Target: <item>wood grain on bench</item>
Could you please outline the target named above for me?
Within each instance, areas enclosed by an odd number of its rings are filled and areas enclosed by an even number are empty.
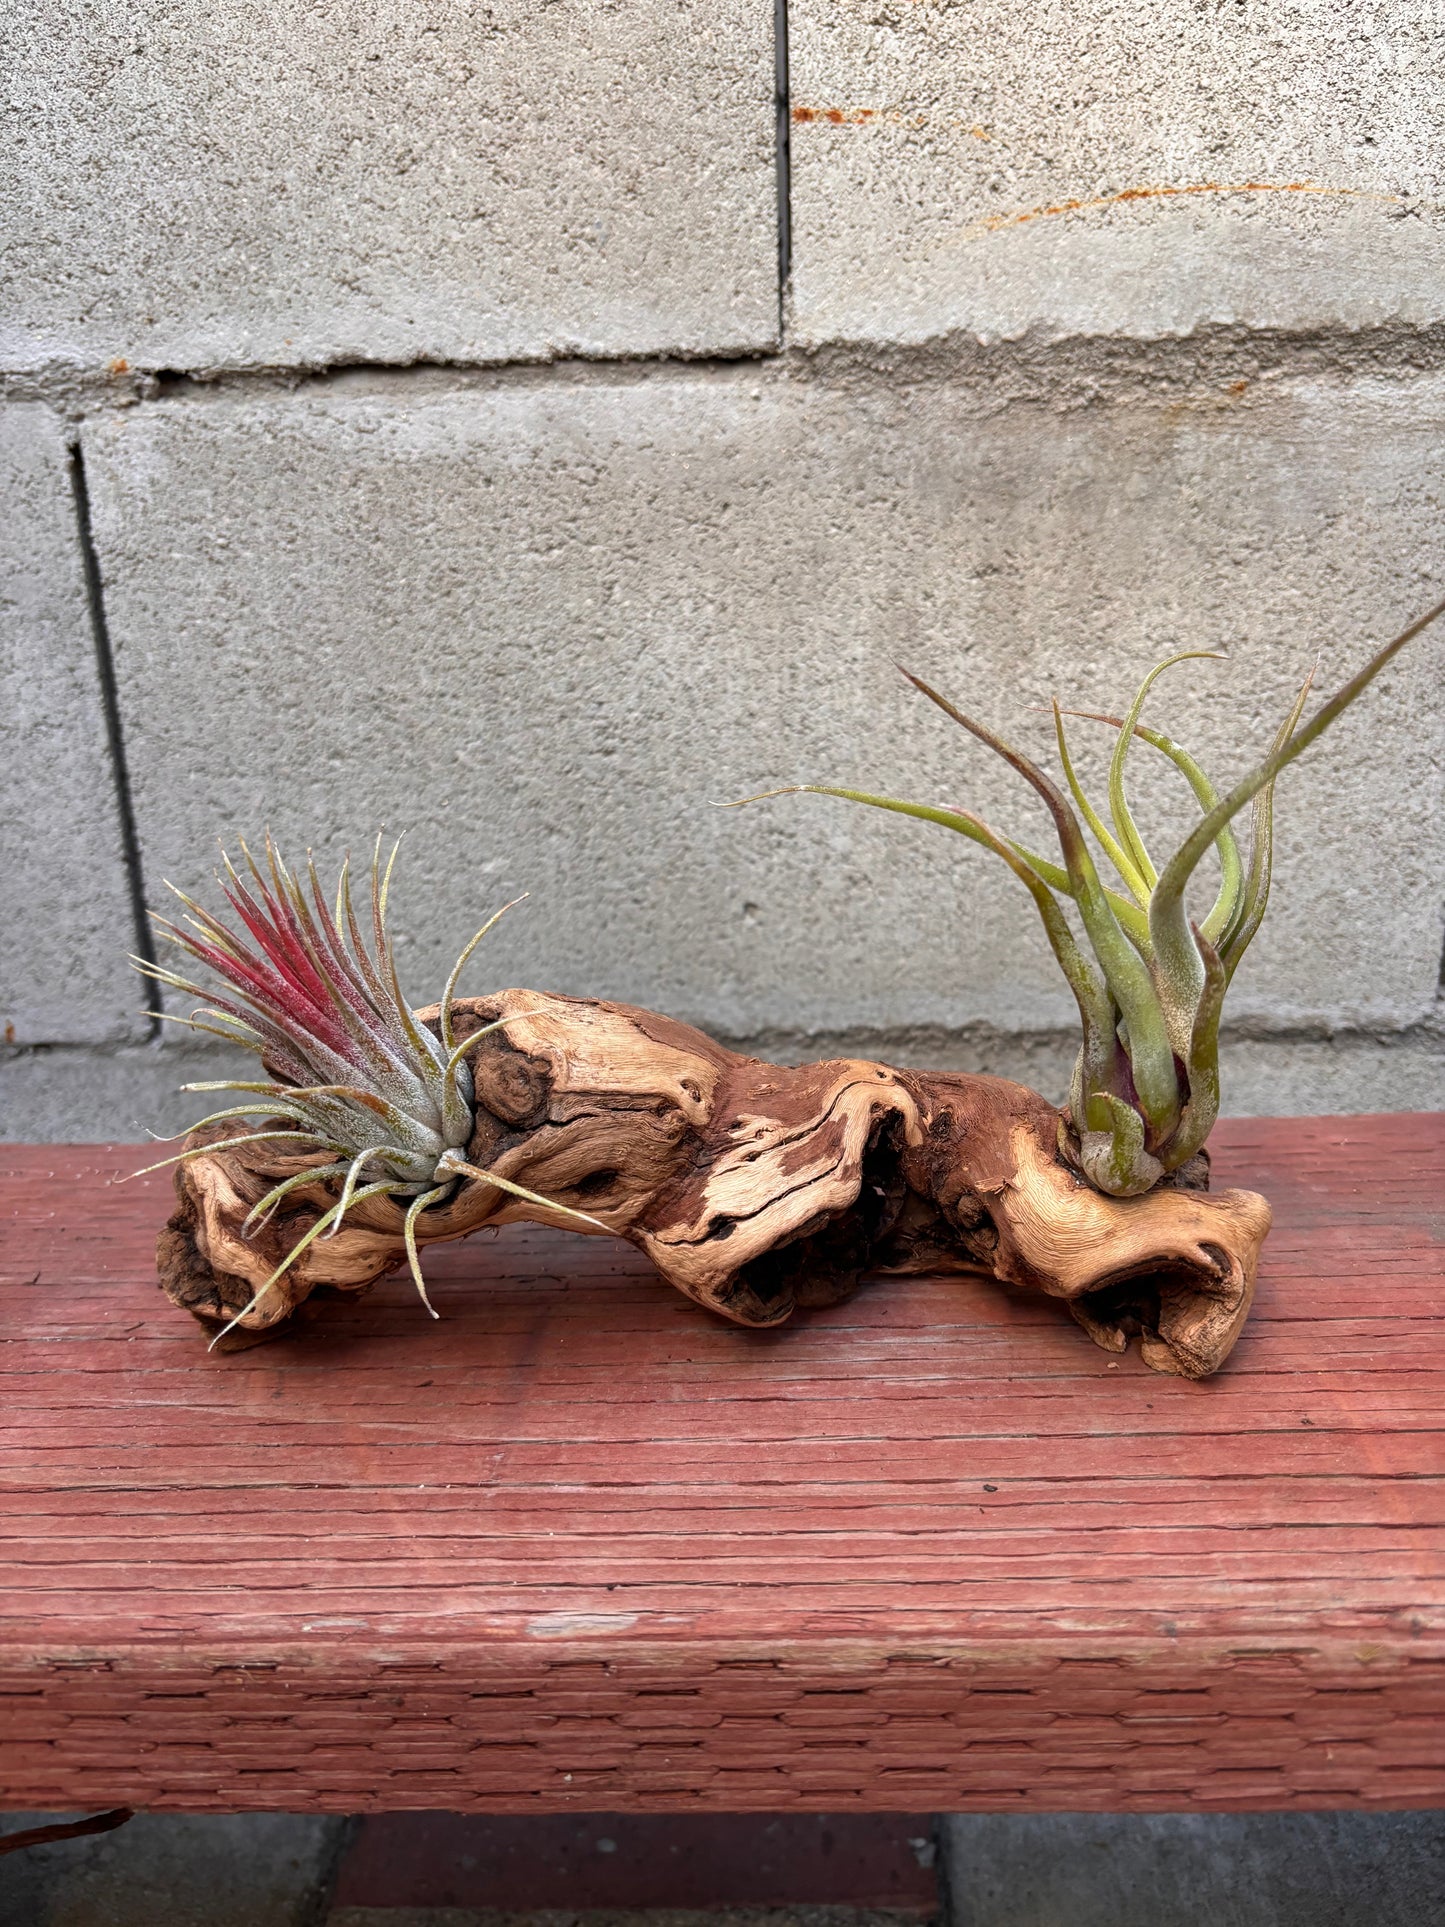
[[[1165,1378],[1096,1350],[1062,1310],[972,1279],[889,1281],[779,1331],[730,1328],[663,1286],[628,1246],[525,1228],[428,1253],[435,1324],[403,1276],[356,1302],[314,1302],[286,1337],[222,1357],[155,1290],[152,1247],[171,1195],[165,1176],[111,1187],[144,1157],[130,1147],[0,1147],[0,1805],[201,1809],[1202,1809],[1437,1805],[1445,1792],[1445,1117],[1233,1121],[1215,1135],[1216,1181],[1263,1189],[1277,1211],[1254,1316],[1224,1373],[1203,1384]]]

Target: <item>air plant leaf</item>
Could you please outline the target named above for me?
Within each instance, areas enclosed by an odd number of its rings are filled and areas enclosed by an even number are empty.
[[[289,869],[268,833],[262,862],[243,844],[240,870],[223,852],[218,880],[236,923],[229,924],[184,893],[174,891],[185,912],[181,921],[153,919],[164,938],[223,982],[229,994],[222,998],[175,971],[137,961],[137,967],[169,988],[202,1000],[200,1008],[173,1020],[255,1051],[270,1074],[267,1080],[230,1079],[189,1085],[186,1089],[228,1092],[248,1100],[212,1113],[191,1131],[234,1118],[252,1118],[262,1129],[184,1149],[164,1165],[242,1145],[280,1140],[309,1147],[316,1161],[273,1186],[247,1216],[243,1236],[258,1235],[293,1191],[318,1184],[341,1187],[233,1324],[245,1317],[320,1235],[335,1236],[355,1208],[371,1197],[392,1196],[406,1203],[403,1234],[408,1263],[429,1311],[417,1250],[421,1214],[451,1198],[464,1178],[478,1178],[603,1231],[601,1222],[470,1164],[462,1156],[475,1130],[474,1093],[467,1055],[483,1031],[458,1042],[452,1032],[453,1005],[461,970],[503,911],[490,918],[467,944],[446,980],[437,1035],[419,1022],[402,992],[386,915],[397,845],[382,865],[380,837],[372,856],[370,938],[364,937],[352,900],[349,860],[341,868],[332,909],[309,857],[304,881]]]
[[[1231,827],[1226,824],[1215,841],[1221,866],[1221,883],[1217,899],[1201,927],[1212,942],[1226,928],[1236,909],[1243,884],[1243,872],[1238,846]],[[1185,776],[1202,810],[1207,812],[1215,807],[1218,797],[1213,785],[1195,760],[1168,736],[1136,722],[1134,734],[1164,755]],[[1083,710],[1067,710],[1062,713],[1081,719],[1099,722],[1117,730],[1123,730],[1125,719],[1106,713]]]
[[[209,1142],[188,1148],[177,1154],[128,1174],[130,1178],[143,1176],[196,1157],[259,1141],[292,1140],[315,1141],[311,1133],[293,1130],[275,1130],[249,1133],[229,1138],[219,1142]]]
[[[1060,761],[1072,795],[1090,829],[1139,905],[1147,905],[1148,885],[1141,870],[1130,853],[1121,846],[1087,798],[1076,775],[1068,749],[1061,708],[1055,700],[1053,708]]]
[[[1140,684],[1116,744],[1109,771],[1108,786],[1111,813],[1117,834],[1125,846],[1148,891],[1157,882],[1157,875],[1129,809],[1125,785],[1125,765],[1133,734],[1146,699],[1154,683],[1165,671],[1183,661],[1198,659],[1221,659],[1221,651],[1186,651],[1165,659],[1149,671]]]
[[[1298,758],[1363,691],[1409,641],[1445,612],[1444,599],[1375,654],[1360,671],[1327,700],[1303,728],[1281,730],[1282,741],[1210,811],[1206,812],[1172,857],[1160,877],[1150,903],[1150,922],[1157,950],[1161,928],[1168,930],[1170,945],[1177,944],[1177,929],[1183,917],[1183,892],[1193,871],[1220,831],[1290,763]]]
[[[240,1324],[247,1315],[258,1307],[267,1294],[313,1242],[329,1228],[339,1223],[343,1213],[343,1205],[338,1202],[321,1215],[302,1236],[253,1295],[248,1304],[229,1321],[211,1342],[210,1350]],[[360,1203],[373,1196],[395,1193],[398,1188],[393,1182],[379,1181],[356,1192],[349,1203]]]
[[[471,1164],[452,1151],[439,1162],[439,1170],[442,1174],[465,1176],[497,1187],[532,1204],[541,1206],[597,1231],[605,1232],[609,1229],[601,1220],[590,1214],[547,1198],[493,1171]]]
[[[982,740],[1030,782],[1052,813],[1073,895],[1089,939],[1129,1034],[1129,1054],[1140,1103],[1153,1138],[1165,1137],[1177,1121],[1180,1102],[1172,1047],[1147,966],[1124,934],[1109,905],[1077,818],[1057,786],[1032,762],[983,725],[963,712],[905,668],[903,676],[956,722]]]
[[[1073,890],[1066,870],[1014,839],[1001,837],[972,813],[896,800],[853,789],[819,785],[791,785],[739,799],[719,807],[732,809],[787,795],[814,794],[833,796],[939,824],[963,834],[984,847],[995,849],[1000,841],[1048,888],[1071,898]],[[1146,913],[1105,885],[1103,893],[1114,914],[1137,947],[1148,947],[1148,926]]]
[[[417,1249],[416,1224],[421,1213],[431,1205],[442,1201],[448,1196],[450,1185],[443,1184],[419,1195],[409,1205],[404,1222],[404,1239],[409,1267],[423,1305],[433,1319],[439,1318],[427,1292]]]
[[[526,899],[526,892],[503,906],[488,919],[463,948],[446,980],[439,1008],[439,1027],[442,1045],[448,1054],[454,1053],[456,1045],[451,1026],[452,1007],[457,983],[463,968],[482,940],[505,914]]]
[[[1094,1187],[1115,1196],[1135,1196],[1148,1191],[1164,1174],[1164,1165],[1146,1150],[1144,1120],[1133,1106],[1111,1092],[1099,1091],[1094,1100],[1105,1114],[1106,1128],[1091,1128],[1089,1124],[1079,1133],[1080,1161]]]
[[[1312,677],[1307,677],[1264,760],[1221,798],[1194,758],[1170,737],[1139,722],[1144,701],[1163,671],[1185,660],[1218,658],[1218,651],[1185,651],[1159,663],[1145,676],[1125,716],[1054,706],[1056,737],[1069,797],[1027,757],[906,669],[907,681],[1023,775],[1050,810],[1060,842],[1060,866],[966,812],[897,800],[858,789],[809,783],[763,793],[769,796],[808,793],[832,796],[949,827],[1002,857],[1033,895],[1052,948],[1078,1003],[1084,1039],[1070,1088],[1071,1154],[1092,1184],[1111,1195],[1136,1197],[1201,1150],[1219,1113],[1219,1023],[1229,983],[1265,912],[1270,882],[1274,782],[1368,686],[1401,649],[1445,612],[1443,600],[1390,641],[1300,727]],[[1201,814],[1161,871],[1155,869],[1130,808],[1124,784],[1128,753],[1136,735],[1165,757],[1186,777]],[[1118,730],[1108,781],[1111,826],[1090,803],[1073,767],[1062,715],[1082,715]],[[1219,852],[1222,882],[1204,922],[1192,921],[1184,903],[1187,884],[1211,845]],[[1101,885],[1079,816],[1134,898],[1132,902]],[[1253,831],[1247,868],[1230,825],[1252,802]],[[1075,904],[1093,959],[1078,945],[1059,900]]]
[[[1270,779],[1254,798],[1252,806],[1252,842],[1250,866],[1233,909],[1217,940],[1229,981],[1262,922],[1269,896],[1272,864],[1274,778]],[[1291,711],[1282,724],[1271,748],[1283,748],[1297,726],[1315,676],[1312,669],[1304,680]]]
[[[1177,1129],[1162,1155],[1166,1170],[1177,1170],[1202,1149],[1217,1118],[1220,1098],[1219,1059],[1219,1028],[1229,978],[1218,953],[1197,924],[1193,928],[1204,968],[1204,984],[1195,1013],[1188,1054],[1189,1095]]]
[[[294,1190],[314,1185],[333,1176],[345,1176],[349,1167],[343,1161],[317,1166],[309,1166],[304,1170],[282,1180],[259,1200],[242,1224],[242,1235],[249,1238],[254,1231],[263,1229],[283,1199]]]

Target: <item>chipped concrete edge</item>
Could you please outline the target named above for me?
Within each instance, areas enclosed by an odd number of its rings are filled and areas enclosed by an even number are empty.
[[[0,402],[44,402],[69,419],[155,400],[242,394],[286,395],[341,383],[375,385],[377,391],[417,393],[447,387],[623,385],[678,378],[754,381],[762,373],[831,382],[870,378],[889,384],[963,383],[987,401],[1047,401],[1057,405],[1087,405],[1292,379],[1397,380],[1445,372],[1445,323],[1380,322],[1366,327],[1332,326],[1295,330],[1217,323],[1169,335],[1060,334],[1036,327],[1013,337],[988,339],[956,329],[917,342],[841,340],[804,344],[787,334],[777,346],[723,351],[516,357],[488,362],[423,358],[402,362],[377,359],[271,365],[149,369],[122,362],[94,368],[64,365],[0,373]]]

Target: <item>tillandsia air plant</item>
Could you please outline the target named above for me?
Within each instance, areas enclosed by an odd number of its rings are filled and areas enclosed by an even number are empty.
[[[389,1197],[402,1202],[405,1252],[421,1299],[434,1317],[417,1256],[417,1227],[423,1213],[450,1200],[462,1180],[475,1179],[600,1230],[599,1222],[468,1161],[466,1151],[474,1130],[472,1075],[464,1058],[479,1042],[475,1030],[460,1041],[453,1033],[455,994],[462,968],[511,903],[494,914],[466,945],[445,982],[435,1031],[419,1021],[402,993],[386,912],[397,845],[383,867],[379,838],[371,864],[369,931],[364,933],[352,897],[349,858],[342,867],[332,908],[309,857],[305,885],[286,865],[268,833],[263,867],[242,843],[245,875],[223,854],[220,887],[241,928],[234,929],[175,887],[186,927],[158,915],[152,919],[164,938],[220,978],[231,994],[220,996],[178,973],[135,958],[136,968],[169,988],[203,1000],[199,1010],[167,1019],[254,1051],[273,1075],[266,1081],[219,1080],[187,1085],[189,1092],[233,1092],[247,1100],[199,1119],[192,1132],[229,1120],[253,1120],[258,1128],[187,1149],[147,1170],[242,1146],[286,1144],[318,1155],[266,1191],[240,1226],[245,1238],[265,1228],[290,1193],[333,1179],[340,1187],[335,1202],[312,1222],[254,1295],[250,1311],[319,1238],[335,1235],[351,1212],[370,1198]]]
[[[157,1246],[164,1291],[212,1332],[242,1325],[241,1344],[277,1327],[315,1289],[358,1292],[406,1262],[424,1295],[417,1249],[520,1220],[628,1239],[675,1289],[733,1323],[766,1327],[847,1296],[865,1275],[968,1271],[1065,1302],[1094,1343],[1118,1353],[1137,1335],[1146,1366],[1198,1379],[1218,1369],[1246,1321],[1272,1216],[1267,1198],[1246,1189],[1211,1190],[1201,1147],[1218,1109],[1217,1033],[1222,995],[1263,914],[1269,885],[1272,783],[1444,604],[1389,645],[1306,722],[1307,683],[1262,764],[1221,798],[1185,751],[1141,720],[1154,670],[1126,715],[1099,719],[1117,731],[1106,816],[1088,802],[1072,768],[1061,710],[1055,720],[1064,771],[1061,784],[915,678],[916,686],[1008,760],[1048,803],[1061,844],[1057,863],[968,814],[838,788],[823,791],[953,828],[1000,856],[1030,892],[1080,1007],[1085,1039],[1068,1108],[1001,1077],[904,1069],[852,1057],[784,1067],[737,1054],[672,1017],[601,999],[514,988],[458,997],[458,972],[490,924],[466,948],[437,1005],[413,1011],[402,994],[386,920],[390,867],[373,860],[369,936],[361,934],[345,870],[332,909],[311,870],[295,878],[274,849],[221,877],[234,925],[182,898],[187,917],[164,932],[226,988],[183,1022],[257,1051],[270,1080],[214,1085],[243,1099],[198,1126],[174,1161],[176,1204]],[[1198,804],[1198,821],[1168,862],[1155,867],[1130,809],[1124,783],[1136,739],[1184,774]],[[1219,850],[1221,889],[1208,913],[1192,922],[1184,893],[1209,848]],[[1229,824],[1253,801],[1255,833],[1246,859]],[[1118,872],[1117,887],[1101,880],[1088,835]],[[163,984],[204,996],[185,976],[159,971]]]
[[[1143,679],[1126,716],[1052,707],[1058,751],[1067,792],[1029,758],[906,668],[901,672],[913,686],[1022,775],[1048,806],[1063,860],[1055,863],[965,810],[931,806],[831,785],[802,784],[765,794],[827,794],[954,829],[999,856],[1030,892],[1078,1007],[1083,1031],[1060,1146],[1099,1192],[1121,1198],[1138,1197],[1187,1164],[1202,1149],[1219,1114],[1219,1023],[1226,991],[1265,914],[1271,879],[1273,791],[1276,777],[1326,730],[1407,643],[1445,610],[1444,602],[1404,630],[1302,724],[1314,672],[1307,676],[1266,757],[1221,798],[1195,759],[1174,740],[1140,722],[1147,695],[1163,672],[1187,660],[1220,659],[1217,651],[1184,651],[1156,665]],[[1200,818],[1161,868],[1155,866],[1131,810],[1126,789],[1127,760],[1136,737],[1168,760],[1188,780]],[[1118,732],[1109,769],[1107,819],[1089,802],[1074,770],[1065,730],[1065,714],[1104,724]],[[1186,905],[1186,889],[1210,847],[1218,851],[1221,880],[1212,908],[1197,922]],[[1253,804],[1249,859],[1242,859],[1232,820]],[[1102,882],[1084,827],[1117,873],[1122,890]],[[1084,940],[1077,937],[1064,905],[1073,906]]]

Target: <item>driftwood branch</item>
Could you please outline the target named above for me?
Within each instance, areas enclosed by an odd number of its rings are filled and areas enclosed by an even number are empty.
[[[1207,1159],[1198,1158],[1173,1181],[1135,1199],[1104,1197],[1080,1175],[1066,1116],[1032,1091],[995,1077],[908,1072],[857,1059],[786,1068],[733,1054],[682,1023],[622,1005],[516,990],[454,1004],[458,1038],[503,1020],[471,1052],[476,1121],[467,1159],[595,1219],[645,1252],[669,1284],[737,1323],[764,1327],[847,1296],[864,1274],[982,1270],[1006,1285],[1064,1299],[1095,1343],[1118,1352],[1138,1333],[1143,1357],[1156,1370],[1202,1378],[1227,1357],[1249,1309],[1270,1207],[1253,1192],[1208,1193]],[[368,1198],[252,1303],[275,1269],[337,1195],[334,1178],[292,1190],[266,1227],[244,1237],[247,1213],[280,1180],[317,1162],[252,1144],[192,1157],[177,1168],[178,1207],[159,1242],[160,1277],[167,1293],[212,1328],[238,1319],[239,1333],[272,1330],[319,1284],[358,1291],[404,1261],[403,1210],[389,1197]],[[577,1225],[477,1179],[418,1218],[421,1245],[521,1219]]]

